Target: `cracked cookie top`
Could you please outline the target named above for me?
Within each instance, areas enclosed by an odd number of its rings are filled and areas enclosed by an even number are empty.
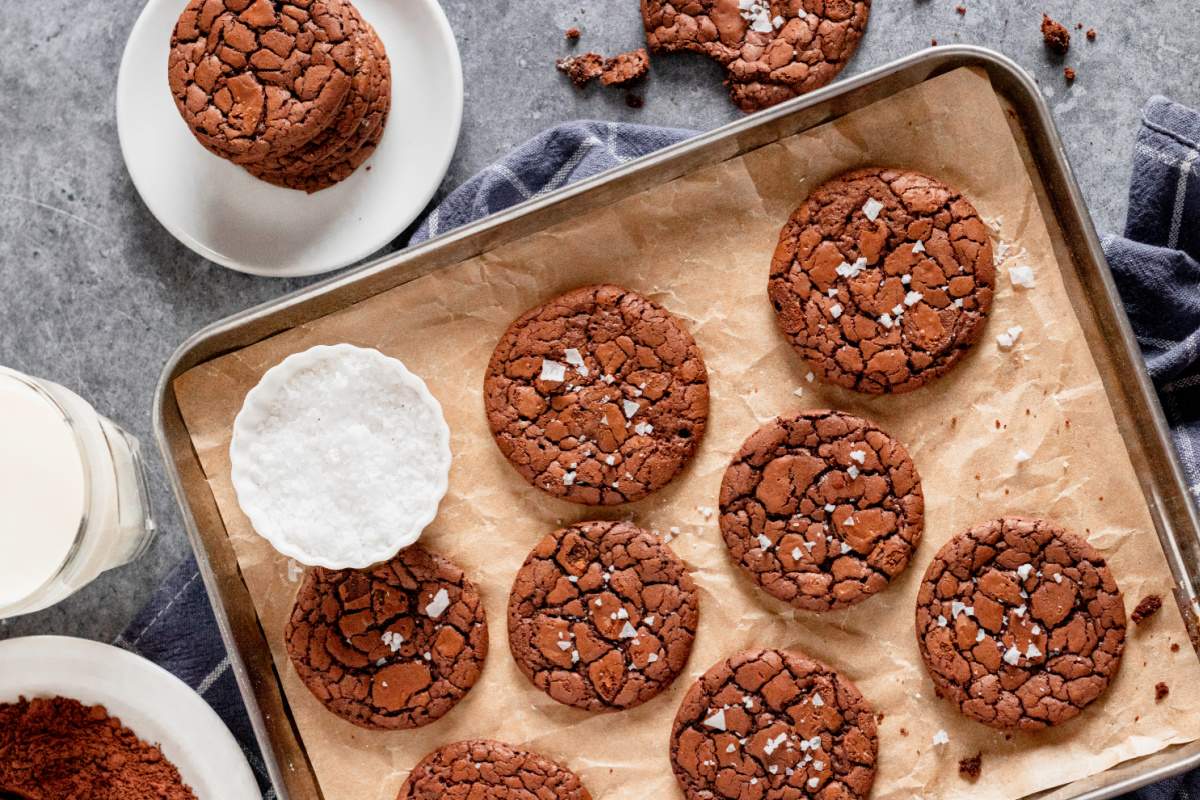
[[[909,392],[942,375],[957,363],[982,334],[993,299],[995,269],[988,229],[970,202],[939,181],[914,172],[874,168],[849,172],[818,187],[793,214],[783,229],[772,260],[768,292],[782,331],[822,380],[850,389],[873,394]]]
[[[354,40],[351,18],[342,0],[189,0],[173,31],[168,66],[169,84],[179,110],[197,139],[215,154],[245,164],[280,155],[304,145],[327,128],[342,107],[360,64],[361,50]]]
[[[558,702],[591,711],[610,711],[630,708],[651,699],[670,685],[688,662],[698,622],[698,597],[694,583],[682,561],[659,538],[628,522],[585,522],[548,534],[534,549],[515,578],[509,602],[509,642],[515,661],[527,677]]]
[[[688,800],[734,799],[739,800],[849,800],[868,797],[874,781],[878,746],[875,714],[854,684],[835,671],[800,654],[778,650],[744,651],[716,664],[693,685],[685,697],[673,723],[670,751],[674,772]]]
[[[638,500],[671,482],[695,452],[706,428],[708,412],[708,379],[703,357],[693,338],[677,318],[640,294],[610,284],[578,288],[531,310],[516,320],[502,337],[491,358],[484,381],[484,401],[489,424],[501,452],[529,483],[557,497],[583,505],[614,505]]]
[[[826,85],[840,72],[853,55],[864,32],[870,14],[870,0],[640,0],[648,45],[656,52],[692,51],[709,56],[724,66],[733,101],[745,112],[760,110]]]
[[[412,771],[400,790],[397,800],[540,800],[591,800],[591,796],[574,773],[539,754],[493,740],[469,740],[448,744],[426,756]]]
[[[311,569],[301,586],[285,634],[287,650],[302,681],[328,709],[352,723],[368,729],[404,729],[422,726],[442,717],[465,696],[479,678],[488,649],[488,634],[483,605],[475,585],[449,560],[413,545],[388,561],[363,570]]]
[[[903,446],[871,422],[845,413],[819,410],[778,418],[750,435],[725,472],[720,495],[720,528],[732,556],[769,594],[807,611],[826,611],[851,606],[886,588],[908,565],[924,528],[924,502],[919,474]]]
[[[1105,691],[1120,666],[1126,632],[1126,618],[1121,593],[1103,557],[1083,539],[1046,520],[1010,517],[983,523],[953,538],[941,549],[927,570],[917,598],[916,629],[919,649],[939,694],[955,703],[966,716],[996,728],[1037,730],[1070,720]]]

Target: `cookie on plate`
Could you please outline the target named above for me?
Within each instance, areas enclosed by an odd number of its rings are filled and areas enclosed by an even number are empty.
[[[939,694],[957,705],[965,716],[996,728],[1034,730],[1056,725],[1075,717],[1105,691],[1119,669],[1126,635],[1126,619],[1121,593],[1103,557],[1083,539],[1046,520],[1009,517],[980,524],[951,539],[938,553],[926,571],[917,599],[916,628],[919,649]]]
[[[667,310],[639,294],[614,285],[596,285],[573,290],[521,315],[500,339],[488,366],[484,383],[484,402],[489,424],[499,449],[525,480],[553,496],[584,505],[611,505],[636,501],[671,482],[695,453],[707,425],[709,393],[707,373],[701,352],[685,326]]]
[[[449,560],[413,545],[390,560],[364,570],[331,570],[319,567],[308,573],[299,590],[285,634],[287,650],[301,680],[330,711],[361,727],[377,730],[415,728],[440,719],[463,698],[479,679],[488,648],[488,633],[483,604],[475,585]]]
[[[749,436],[725,472],[720,493],[720,529],[733,558],[766,592],[803,610],[825,611],[849,607],[882,590],[907,567],[924,529],[924,502],[920,476],[904,447],[873,423],[843,412],[818,410],[777,418]]]
[[[368,58],[355,81],[356,91],[345,105],[354,107],[356,111],[347,118],[345,111],[326,132],[298,151],[246,166],[250,172],[261,179],[279,186],[313,193],[337,184],[348,177],[372,155],[382,139],[391,107],[392,91],[390,62],[382,42],[368,23],[363,22],[356,11],[351,9],[353,17],[357,18],[367,42]],[[361,106],[363,113],[350,125]]]
[[[868,797],[875,778],[878,743],[875,714],[854,684],[834,670],[799,653],[777,650],[758,650],[739,653],[712,666],[687,692],[673,723],[669,752],[674,772],[687,800],[711,800],[715,798],[753,798],[757,800],[852,800]]]
[[[269,2],[265,0],[189,0],[172,34],[168,67],[169,84],[177,106],[196,138],[214,154],[245,164],[293,151],[315,138],[331,124],[348,97],[362,54],[352,35],[344,0],[314,0],[310,2]]]
[[[867,26],[871,0],[644,0],[640,2],[648,45],[655,52],[691,51],[705,54],[725,67],[732,100],[745,112],[760,110],[824,86],[836,77],[853,55]]]
[[[559,702],[590,711],[622,710],[641,704],[667,688],[684,668],[690,655],[698,622],[698,598],[695,585],[682,561],[659,538],[628,522],[584,522],[549,534],[534,548],[515,578],[509,602],[509,642],[515,661],[531,682]]]
[[[486,740],[469,740],[448,744],[429,754],[411,772],[400,790],[397,800],[529,800],[544,798],[558,800],[591,800],[591,796],[574,773],[539,754],[496,741]]]
[[[782,231],[772,260],[768,291],[781,330],[822,380],[853,390],[874,394],[907,392],[920,387],[950,370],[981,336],[994,298],[995,269],[988,229],[971,203],[962,195],[933,178],[913,172],[881,168],[852,171],[819,186],[792,215]]]

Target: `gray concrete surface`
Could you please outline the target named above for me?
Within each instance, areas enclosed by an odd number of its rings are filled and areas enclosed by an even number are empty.
[[[127,177],[118,147],[113,108],[118,62],[142,0],[6,0],[0,17],[0,200],[0,363],[68,384],[139,436],[147,447],[154,500],[162,533],[152,550],[136,565],[114,571],[54,610],[0,624],[0,636],[59,633],[106,640],[118,633],[188,548],[151,437],[150,408],[158,371],[179,342],[207,323],[302,285],[241,276],[207,263],[173,240],[142,204]],[[1149,96],[1159,92],[1193,105],[1200,104],[1200,17],[1188,12],[1191,0],[1050,0],[1034,5],[1018,0],[965,0],[966,15],[955,13],[955,0],[875,0],[871,24],[848,75],[877,66],[938,41],[982,44],[1002,51],[1033,72],[1049,98],[1098,228],[1117,232],[1123,224],[1129,155],[1140,108]],[[553,60],[569,51],[561,31],[574,24],[585,31],[580,47],[611,53],[642,43],[636,0],[441,0],[456,32],[466,75],[465,119],[458,152],[441,191],[447,191],[513,146],[555,122],[580,118],[610,119],[704,129],[739,117],[721,89],[719,68],[699,56],[656,58],[642,110],[629,109],[621,93],[597,88],[577,93],[553,70]],[[1037,31],[1043,9],[1064,22],[1098,29],[1098,41],[1089,44],[1079,31],[1065,62],[1046,53]],[[1062,77],[1064,63],[1078,69],[1079,80],[1069,88]]]

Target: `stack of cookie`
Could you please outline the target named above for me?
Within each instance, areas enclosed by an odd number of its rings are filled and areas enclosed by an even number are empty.
[[[382,40],[348,0],[189,0],[173,32],[168,69],[170,87],[181,114],[200,144],[213,153],[241,165],[255,176],[276,185],[312,193],[332,186],[348,177],[373,154],[383,135],[391,101],[390,65]]]

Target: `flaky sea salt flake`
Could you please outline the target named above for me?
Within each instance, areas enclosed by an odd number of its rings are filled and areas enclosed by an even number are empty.
[[[867,200],[862,209],[864,214],[870,221],[874,221],[878,218],[879,214],[884,208],[884,204],[872,197]]]
[[[543,359],[540,377],[541,380],[551,382],[564,382],[566,374],[566,366],[556,361],[548,359]]]

